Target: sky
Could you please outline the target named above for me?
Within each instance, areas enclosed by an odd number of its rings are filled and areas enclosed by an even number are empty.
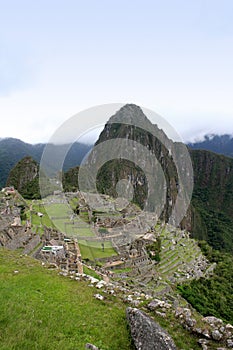
[[[111,103],[133,103],[151,109],[166,119],[181,136],[184,141],[199,139],[205,134],[214,133],[221,134],[226,133],[233,134],[233,0],[140,0],[42,0],[38,1],[20,0],[0,1],[0,108],[1,122],[0,137],[15,137],[31,143],[47,142],[56,130],[68,119],[77,113],[93,106]],[[93,124],[99,125],[98,120],[93,120]],[[85,126],[85,119],[81,121]]]

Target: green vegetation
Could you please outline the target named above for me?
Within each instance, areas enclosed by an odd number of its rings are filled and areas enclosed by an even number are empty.
[[[161,246],[161,240],[159,236],[154,243],[151,244],[146,246],[146,248],[150,258],[158,262],[162,259],[160,258]]]
[[[217,264],[212,277],[210,279],[202,278],[178,286],[178,289],[184,298],[203,315],[206,316],[213,315],[233,324],[233,301],[232,297],[233,293],[233,287],[232,283],[233,279],[233,257],[229,254],[214,250],[205,242],[201,242],[200,245],[203,251],[211,262],[215,262]]]
[[[36,213],[32,216],[33,224],[38,224],[38,218],[40,222],[48,227],[55,227],[67,235],[73,237],[81,237],[85,236],[90,237],[94,235],[94,234],[90,228],[82,219],[75,215],[72,209],[67,204],[63,203],[53,203],[49,204],[41,205],[39,207],[33,206],[35,211],[37,210],[45,215],[41,218],[36,217]]]
[[[22,196],[26,199],[40,199],[39,176],[39,164],[30,157],[25,157],[16,164],[12,169],[7,180],[7,186],[14,186]]]
[[[33,210],[31,214],[29,210],[27,213],[27,216],[32,215],[32,222],[33,226],[36,226],[41,224],[46,226],[48,227],[55,228],[55,227],[52,221],[48,215],[43,205],[33,205]],[[38,216],[38,212],[42,214],[44,215],[41,217]]]
[[[125,317],[125,305],[114,297],[106,297],[106,301],[96,300],[93,296],[97,291],[93,288],[89,288],[86,282],[77,282],[57,275],[54,271],[50,271],[41,267],[40,263],[27,257],[21,256],[16,252],[0,250],[0,349],[5,350],[29,350],[33,349],[64,350],[84,349],[87,342],[92,343],[104,350],[128,350],[132,349],[131,343]]]
[[[81,253],[83,259],[86,259],[92,261],[99,258],[104,258],[113,256],[117,255],[116,251],[114,250],[110,241],[104,241],[100,242],[83,240],[79,240],[79,244]],[[105,245],[103,247],[102,243],[103,244]]]
[[[77,191],[79,187],[78,184],[78,178],[79,168],[78,166],[68,170],[68,171],[63,173],[62,177],[62,181],[64,192],[73,192]]]
[[[190,151],[193,164],[194,174],[194,188],[192,202],[192,233],[194,237],[200,240],[206,240],[214,249],[229,252],[233,255],[233,242],[232,238],[233,234],[233,213],[232,209],[233,197],[233,159],[222,156],[206,151]]]
[[[83,265],[83,273],[93,277],[99,280],[101,280],[101,278],[95,271],[90,268],[89,268],[85,265]]]

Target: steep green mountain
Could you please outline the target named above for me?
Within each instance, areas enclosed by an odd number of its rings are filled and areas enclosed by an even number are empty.
[[[17,139],[11,138],[7,138],[5,139],[0,139],[0,188],[5,186],[8,177],[11,169],[24,157],[29,156],[39,163],[46,144],[34,144],[36,145],[29,144]],[[64,171],[79,164],[85,155],[90,149],[91,147],[90,145],[82,144],[77,142],[72,145],[68,153],[64,163]],[[55,148],[62,148],[62,145],[56,145]]]
[[[76,191],[78,188],[78,178],[79,166],[76,167],[72,168],[71,168],[66,172],[63,173],[62,181],[63,185],[63,189],[65,192],[69,192]]]
[[[190,152],[193,164],[194,174],[194,188],[192,200],[192,207],[191,230],[195,238],[206,240],[210,245],[216,249],[224,250],[233,253],[233,210],[232,206],[233,200],[233,159],[229,158],[206,151],[191,150]]]
[[[27,156],[17,163],[10,172],[7,181],[7,186],[14,186],[22,196],[26,199],[40,199],[39,178],[39,164],[34,160],[30,157]]]
[[[192,234],[194,238],[206,240],[213,248],[227,251],[233,254],[233,212],[232,208],[233,196],[233,160],[229,158],[206,151],[190,150],[190,154],[193,166],[194,176],[194,189],[191,204],[186,217],[182,223],[182,227],[188,229]],[[109,140],[114,139],[120,139],[133,140],[147,147],[156,157],[160,163],[166,179],[167,188],[166,199],[166,203],[160,219],[167,220],[170,214],[177,196],[177,174],[175,165],[173,160],[169,153],[169,148],[175,147],[179,147],[179,144],[175,144],[164,136],[163,143],[149,132],[142,129],[118,122],[118,117],[124,115],[128,118],[136,118],[137,122],[141,118],[149,130],[157,126],[153,126],[142,112],[139,107],[132,105],[126,105],[114,116],[110,118],[110,122],[107,123],[98,140],[96,146]],[[97,177],[97,187],[100,192],[117,197],[116,185],[120,179],[130,179],[134,189],[134,196],[133,201],[143,207],[147,195],[148,185],[144,172],[148,169],[143,169],[129,161],[124,159],[115,159],[107,162],[99,169]],[[74,189],[78,187],[77,178],[78,169],[73,169],[64,176],[64,184],[65,188]],[[157,132],[161,135],[162,131],[157,128]],[[138,153],[137,158],[143,157]],[[93,157],[93,163],[97,160]],[[75,173],[75,179],[72,177]]]
[[[212,151],[212,152],[224,155],[229,157],[233,157],[233,136],[231,135],[226,134],[224,135],[206,135],[203,141],[191,143],[188,143],[188,147],[192,148],[190,149],[207,150]]]

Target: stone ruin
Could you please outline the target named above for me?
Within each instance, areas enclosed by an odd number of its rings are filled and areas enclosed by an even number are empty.
[[[58,231],[50,228],[45,228],[44,233],[42,237],[42,243],[43,247],[46,246],[52,247],[59,246],[63,246],[63,249],[56,250],[45,250],[41,249],[37,252],[35,257],[47,263],[52,267],[59,268],[68,272],[72,272],[83,273],[83,269],[80,250],[77,240],[71,239],[66,238],[65,235]]]

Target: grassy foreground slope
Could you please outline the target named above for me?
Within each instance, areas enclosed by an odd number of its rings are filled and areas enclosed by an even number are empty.
[[[111,296],[105,301],[96,300],[93,296],[96,292],[95,288],[87,287],[86,282],[78,282],[59,276],[56,272],[47,270],[36,261],[28,257],[21,256],[16,252],[0,250],[0,350],[26,349],[67,350],[84,349],[87,342],[92,343],[104,350],[127,350],[132,349],[125,317],[125,305]]]

